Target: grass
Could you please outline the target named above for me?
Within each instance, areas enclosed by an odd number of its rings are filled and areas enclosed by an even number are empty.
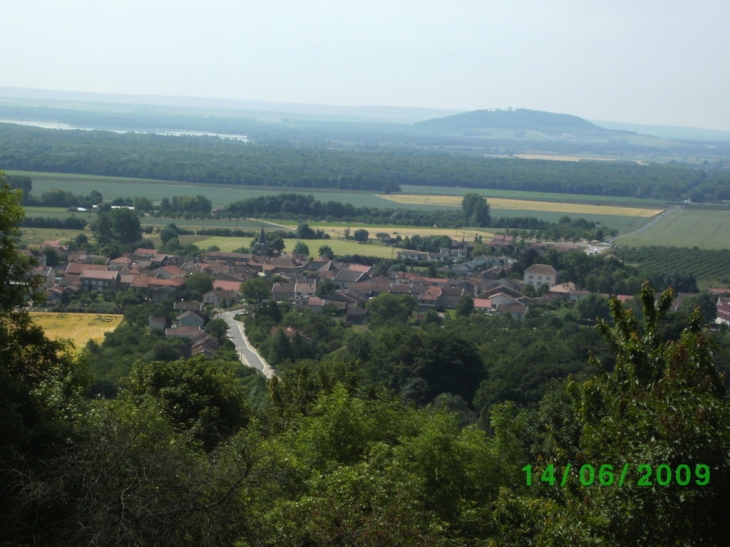
[[[174,195],[205,195],[212,203],[214,207],[222,207],[232,202],[255,197],[275,195],[285,192],[290,193],[312,194],[319,201],[338,201],[355,205],[381,208],[390,206],[387,201],[371,193],[346,190],[279,187],[266,187],[233,185],[204,184],[187,182],[88,175],[18,171],[6,171],[10,175],[22,175],[31,176],[33,183],[33,195],[39,196],[44,192],[57,188],[78,195],[87,195],[93,190],[99,191],[107,201],[119,197],[125,198],[139,196],[144,196],[155,202]]]
[[[27,245],[38,245],[42,244],[47,240],[59,240],[63,243],[75,239],[77,235],[84,233],[91,240],[93,240],[93,236],[89,231],[61,229],[41,228],[20,228],[22,234],[21,241]]]
[[[35,312],[30,313],[33,322],[42,327],[48,337],[55,340],[60,339],[70,339],[74,344],[77,351],[84,347],[91,338],[97,342],[103,341],[105,332],[110,332],[116,329],[123,319],[123,315],[99,314],[69,313]]]
[[[316,255],[319,248],[324,245],[331,247],[336,255],[357,255],[384,258],[388,258],[395,257],[398,250],[375,242],[368,244],[360,244],[352,240],[343,240],[331,239],[327,240],[321,239],[312,240],[302,239],[301,241],[307,245],[312,255]],[[213,245],[218,246],[222,252],[231,252],[237,249],[244,248],[248,249],[252,238],[216,237],[212,237],[195,244],[204,249]],[[286,246],[285,251],[291,251],[296,243],[296,239],[285,239]]]
[[[686,208],[671,214],[641,234],[622,237],[616,243],[622,246],[648,246],[652,245],[670,247],[697,247],[710,250],[723,249],[730,249],[730,210],[719,210]]]
[[[454,238],[459,239],[463,238],[468,241],[473,241],[476,235],[480,235],[484,238],[491,238],[493,235],[493,231],[479,228],[436,228],[413,226],[381,225],[371,225],[356,223],[318,223],[309,223],[310,227],[323,230],[334,239],[344,239],[344,229],[349,228],[352,234],[357,228],[364,228],[369,232],[370,240],[375,239],[375,234],[380,233],[386,233],[393,237],[399,235],[403,238],[415,235],[425,236],[436,235],[445,235]]]

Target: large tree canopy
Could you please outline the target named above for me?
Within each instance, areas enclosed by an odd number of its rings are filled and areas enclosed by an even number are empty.
[[[138,242],[142,239],[142,229],[138,215],[129,209],[123,208],[99,213],[98,217],[92,224],[92,229],[99,245],[118,244],[124,246],[130,246]]]
[[[469,226],[477,226],[481,227],[490,226],[491,220],[489,206],[485,198],[475,193],[468,193],[464,195],[462,202],[462,210],[465,224]]]

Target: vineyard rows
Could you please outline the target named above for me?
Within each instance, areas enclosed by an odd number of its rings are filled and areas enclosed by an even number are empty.
[[[665,273],[692,274],[697,281],[717,281],[730,284],[730,250],[704,250],[696,248],[653,247],[629,248],[618,248],[613,251],[615,255],[628,263],[636,265],[643,271]]]

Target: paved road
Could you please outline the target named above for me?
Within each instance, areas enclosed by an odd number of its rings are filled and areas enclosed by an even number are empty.
[[[225,320],[229,328],[227,336],[234,344],[242,362],[243,363],[260,371],[268,378],[274,377],[275,373],[274,369],[265,361],[257,351],[249,342],[245,335],[243,323],[234,319],[234,317],[240,310],[234,311],[226,311],[219,314],[219,317]]]

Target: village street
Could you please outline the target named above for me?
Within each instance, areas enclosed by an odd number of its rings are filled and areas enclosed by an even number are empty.
[[[226,321],[229,328],[227,336],[234,344],[240,356],[243,363],[260,371],[269,379],[275,375],[275,371],[249,342],[245,335],[243,323],[234,319],[234,316],[241,311],[239,310],[221,312],[218,316]]]

